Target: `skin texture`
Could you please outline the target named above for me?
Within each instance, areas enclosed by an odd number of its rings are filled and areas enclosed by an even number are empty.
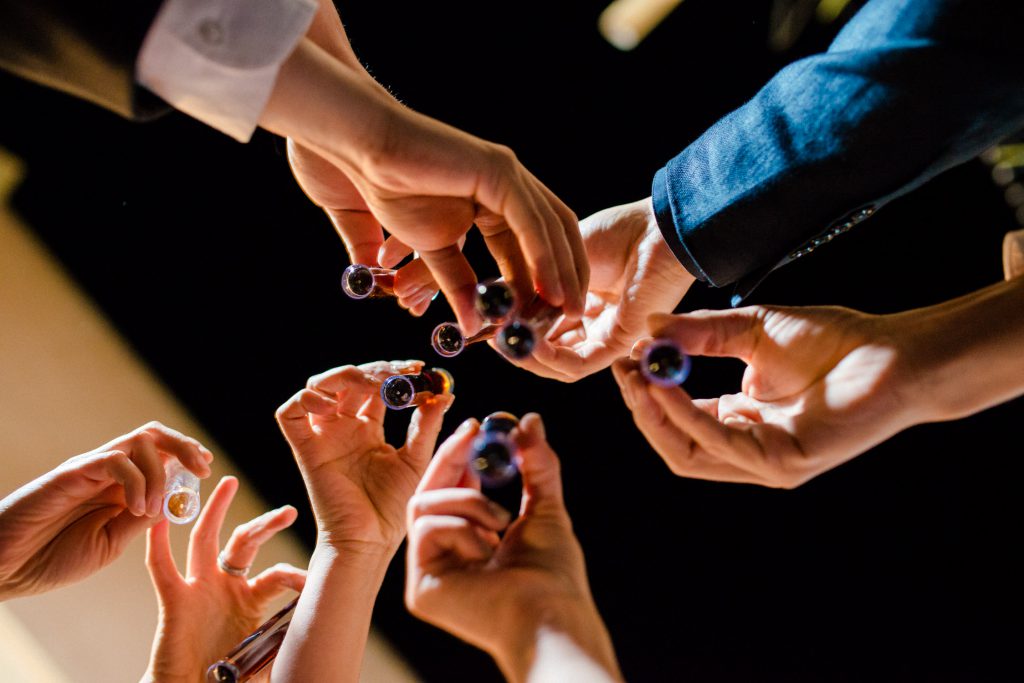
[[[428,464],[451,396],[433,397],[414,411],[405,445],[397,448],[385,442],[383,421],[388,411],[380,397],[381,381],[388,376],[418,371],[424,365],[419,361],[386,362],[336,368],[316,376],[277,411],[277,419],[304,477],[317,523],[318,537],[305,586],[272,673],[274,681],[358,681],[373,605],[387,567],[405,535],[404,512],[407,503]]]
[[[739,393],[693,401],[682,388],[648,385],[634,360],[617,361],[612,370],[638,427],[673,472],[681,476],[791,488],[849,460],[911,425],[963,417],[1024,393],[1024,319],[1018,314],[1024,304],[1024,280],[1017,278],[936,306],[881,317],[835,307],[751,307],[727,311],[702,311],[680,316],[655,315],[649,321],[653,336],[672,340],[690,355],[735,357],[748,364]],[[633,351],[638,359],[644,343]]]
[[[413,250],[422,262],[399,278],[399,298],[413,313],[421,313],[429,302],[431,285],[424,268],[448,299],[462,327],[472,335],[482,323],[472,306],[472,293],[477,277],[460,250],[465,235],[475,224],[504,275],[525,297],[536,289],[550,304],[563,308],[571,318],[581,315],[590,272],[575,215],[516,159],[510,149],[482,140],[402,106],[368,76],[355,60],[335,12],[323,4],[310,32],[281,68],[276,86],[261,119],[261,126],[290,139],[289,158],[299,184],[324,209],[342,236],[351,258],[367,265],[392,265]],[[385,249],[382,225],[397,240]]]
[[[491,653],[510,681],[621,680],[611,642],[591,596],[583,556],[563,502],[559,460],[546,441],[540,417],[533,414],[525,416],[512,437],[517,446],[524,489],[521,515],[510,525],[510,515],[480,492],[478,482],[466,472],[479,426],[474,419],[467,422],[441,446],[408,508],[410,534],[407,561],[406,604],[415,615]]]
[[[650,314],[671,312],[695,280],[679,263],[665,241],[657,224],[649,197],[632,203],[609,208],[592,215],[580,222],[584,243],[592,271],[584,314],[581,319],[565,320],[545,339],[539,340],[531,356],[520,361],[508,360],[538,375],[567,382],[572,382],[606,368],[616,359],[626,357],[635,342],[646,335],[646,321]]]
[[[210,496],[190,535],[186,574],[180,573],[172,556],[166,521],[162,521],[148,531],[146,561],[159,603],[159,620],[148,669],[142,680],[146,683],[192,683],[205,680],[205,669],[228,652],[266,620],[269,604],[287,590],[301,591],[305,581],[305,571],[286,564],[274,565],[252,578],[238,577],[220,570],[217,557],[221,550],[219,537],[224,518],[238,487],[235,477],[224,477]],[[231,567],[252,567],[261,545],[294,522],[297,516],[295,508],[285,505],[235,528],[224,550],[225,560]],[[255,680],[269,680],[269,671],[264,671]]]
[[[91,451],[70,459],[57,468],[15,491],[0,502],[0,599],[37,594],[84,579],[117,558],[130,541],[160,519],[165,480],[164,463],[174,457],[200,478],[209,477],[212,454],[196,440],[156,422],[152,422]]]

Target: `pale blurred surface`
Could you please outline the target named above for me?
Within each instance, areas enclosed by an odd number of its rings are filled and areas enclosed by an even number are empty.
[[[67,459],[154,419],[201,439],[215,454],[212,477],[202,483],[205,496],[220,477],[230,473],[243,480],[224,526],[223,542],[234,526],[267,510],[230,461],[140,361],[93,304],[79,290],[30,231],[7,210],[7,199],[22,174],[19,163],[0,149],[0,416],[0,498]],[[140,536],[114,564],[83,582],[43,595],[0,604],[0,681],[105,683],[136,680],[144,672],[157,617],[156,603],[144,564],[144,536]],[[362,677],[363,681],[397,683],[417,680],[387,643],[371,634]],[[308,555],[293,536],[283,532],[264,546],[253,573],[279,561],[306,566]],[[183,567],[189,526],[172,528],[172,542],[179,565]],[[310,515],[306,501],[296,500],[301,515]],[[127,286],[139,272],[125,272]],[[88,225],[74,225],[67,229],[84,230]],[[282,461],[281,467],[294,467],[290,461]],[[274,609],[291,599],[286,595]]]

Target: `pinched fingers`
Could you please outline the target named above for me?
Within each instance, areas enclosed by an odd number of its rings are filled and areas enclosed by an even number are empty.
[[[133,442],[138,439],[151,439],[157,450],[163,453],[177,458],[188,469],[201,478],[209,476],[211,472],[209,465],[213,458],[212,453],[197,440],[156,421],[152,421],[144,425],[120,440],[123,444],[122,448],[128,446],[128,442]]]
[[[295,394],[276,411],[275,417],[286,439],[294,446],[316,437],[309,419],[309,415],[318,415],[324,417],[329,417],[338,414],[338,402],[333,398],[313,389],[305,388]]]
[[[517,447],[523,483],[523,512],[540,509],[541,506],[564,510],[560,463],[558,457],[547,442],[544,425],[539,415],[535,413],[529,413],[523,417],[511,436]]]
[[[458,429],[441,445],[427,469],[417,488],[417,492],[458,487],[466,477],[469,457],[472,451],[472,444],[479,430],[479,422],[472,418],[462,423]]]
[[[490,500],[481,491],[465,488],[450,488],[426,491],[416,494],[409,503],[410,517],[413,520],[426,516],[444,516],[465,518],[477,526],[496,532],[505,529],[511,520],[511,514],[500,505]]]
[[[692,402],[682,389],[651,386],[649,390],[653,399],[664,411],[669,421],[691,435],[698,449],[723,463],[747,472],[749,477],[746,481],[774,487],[794,488],[821,471],[820,462],[807,456],[796,437],[778,425],[758,422],[749,412],[752,408],[746,396],[737,401],[727,396],[719,400],[717,415],[712,415],[702,410]],[[723,407],[728,399],[744,412],[726,414]]]
[[[482,321],[475,308],[474,300],[477,277],[465,256],[457,245],[451,245],[439,249],[419,252],[421,258],[448,301],[464,334],[470,336],[478,331],[482,325]]]
[[[564,257],[560,259],[560,271],[566,279],[565,298],[563,305],[564,311],[569,318],[578,318],[583,314],[586,295],[588,291],[590,274],[590,265],[581,233],[577,216],[546,186],[537,181],[542,193],[555,212],[557,219],[555,234],[551,239],[553,247]]]
[[[494,546],[483,539],[472,522],[462,517],[431,515],[417,518],[410,528],[409,560],[415,567],[428,568],[443,559],[445,564],[458,565],[487,561],[493,555]]]
[[[142,516],[146,514],[146,482],[144,474],[126,452],[119,450],[111,450],[97,455],[84,463],[79,471],[100,484],[106,481],[114,481],[124,489],[125,504],[131,515]]]
[[[632,362],[623,360],[613,364],[613,373],[622,393],[624,400],[632,413],[635,424],[672,472],[678,476],[700,479],[741,483],[762,483],[761,479],[745,469],[717,458],[701,447],[688,432],[669,418],[661,403],[653,398],[651,389]],[[715,401],[692,407],[714,421]],[[684,395],[676,399],[690,401]],[[681,388],[672,391],[682,392]]]
[[[417,258],[398,270],[395,277],[395,293],[398,297],[400,305],[404,306],[415,316],[421,316],[427,309],[439,290],[439,287],[426,263],[421,258]]]
[[[427,402],[417,407],[409,424],[405,446],[402,450],[403,455],[407,457],[417,471],[422,473],[429,461],[434,450],[438,436],[442,427],[445,414],[455,399],[453,394],[435,395]]]

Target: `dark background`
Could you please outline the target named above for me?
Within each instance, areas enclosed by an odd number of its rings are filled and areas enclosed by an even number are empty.
[[[792,492],[674,478],[635,429],[608,371],[570,386],[542,380],[511,367],[487,348],[475,347],[445,365],[457,377],[459,398],[446,420],[446,433],[464,419],[498,410],[541,412],[563,461],[568,504],[587,556],[594,593],[614,639],[624,673],[633,681],[1006,680],[1021,652],[1020,523],[1019,400],[961,422],[916,428]],[[2,75],[0,143],[27,161],[28,178],[16,197],[16,207],[139,352],[237,462],[271,505],[300,502],[306,493],[272,417],[274,409],[315,373],[336,365],[386,358],[434,358],[427,342],[433,325],[451,316],[440,299],[423,320],[411,319],[390,302],[350,302],[337,285],[347,257],[327,221],[292,182],[280,140],[261,132],[245,147],[177,113],[147,125],[132,124],[85,104]],[[767,49],[769,0],[685,2],[636,52],[620,53],[599,38],[595,21],[605,1],[390,3],[348,0],[340,5],[355,48],[375,76],[410,106],[488,139],[506,144],[580,215],[649,195],[653,173],[716,119],[747,99],[783,64],[825,47],[838,27],[812,24],[792,49],[779,53]],[[999,280],[1001,235],[1015,225],[983,163],[970,162],[887,207],[854,233],[773,275],[753,296],[752,303],[837,304],[883,313],[933,303]],[[489,658],[407,615],[401,601],[402,568],[396,559],[377,604],[375,622],[427,681],[499,681]],[[741,365],[701,358],[686,386],[697,397],[737,391]],[[680,308],[725,307],[730,292],[694,288]],[[478,241],[466,248],[483,275],[494,271]],[[314,527],[306,514],[299,532],[312,545]],[[398,438],[406,416],[395,416],[390,427]]]

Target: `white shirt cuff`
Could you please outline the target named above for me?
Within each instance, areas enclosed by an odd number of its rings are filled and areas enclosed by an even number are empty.
[[[273,88],[281,65],[307,30],[318,8],[317,0],[165,0],[143,43],[136,65],[136,80],[176,108],[242,142],[250,140]]]

